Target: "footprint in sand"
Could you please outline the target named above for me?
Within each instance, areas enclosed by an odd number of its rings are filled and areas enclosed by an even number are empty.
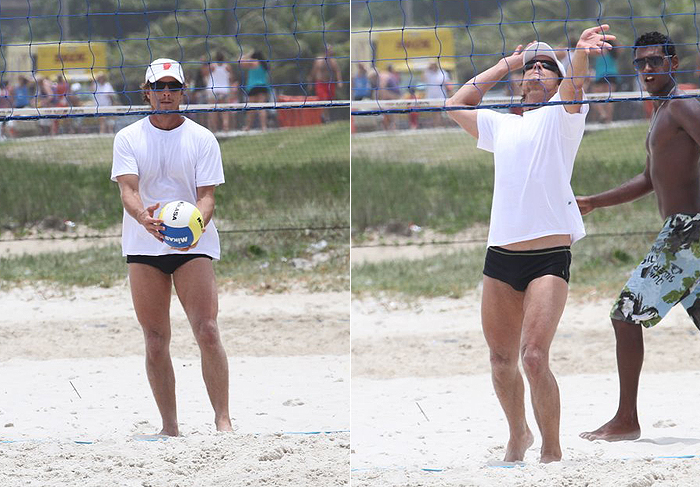
[[[267,452],[261,455],[258,460],[261,461],[268,461],[279,460],[287,454],[293,453],[293,449],[283,446]]]
[[[286,406],[290,406],[294,407],[295,406],[299,406],[304,405],[304,402],[297,398],[293,399],[291,399],[284,402],[283,405]]]
[[[671,420],[660,420],[653,424],[654,429],[655,428],[664,428],[675,427],[676,423]]]

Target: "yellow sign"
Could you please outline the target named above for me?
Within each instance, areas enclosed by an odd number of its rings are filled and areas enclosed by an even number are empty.
[[[414,27],[371,33],[375,49],[375,64],[378,69],[383,69],[391,64],[396,71],[405,72],[412,70],[423,70],[430,64],[438,61],[442,68],[451,71],[455,69],[454,48],[453,34],[451,29],[445,28],[418,28]]]
[[[80,43],[70,42],[62,42],[36,46],[36,67],[38,76],[53,76],[59,74],[70,77],[72,75],[82,75],[107,70],[105,44],[101,42]]]

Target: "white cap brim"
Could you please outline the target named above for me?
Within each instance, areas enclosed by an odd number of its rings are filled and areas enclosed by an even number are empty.
[[[542,42],[536,42],[529,46],[528,46],[524,52],[523,59],[523,64],[526,64],[534,58],[538,56],[546,56],[556,63],[562,77],[566,75],[566,72],[564,67],[557,57],[553,48],[546,43]]]
[[[175,60],[164,58],[160,58],[153,61],[147,68],[145,79],[147,83],[153,83],[165,77],[172,77],[184,85],[184,74],[181,65]]]

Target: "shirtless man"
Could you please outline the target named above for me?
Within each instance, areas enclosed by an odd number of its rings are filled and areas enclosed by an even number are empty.
[[[316,96],[321,100],[334,100],[335,96],[336,88],[342,88],[342,74],[336,59],[333,56],[333,46],[327,45],[324,57],[320,56],[315,59],[309,76],[309,80],[314,86]]]
[[[336,90],[343,87],[341,71],[337,61],[333,56],[334,53],[332,45],[326,45],[325,56],[320,56],[315,59],[309,77],[309,82],[313,85],[315,94],[319,100],[324,100],[331,101],[336,99]],[[328,122],[328,117],[327,108],[322,108],[322,119]]]
[[[619,407],[614,417],[595,431],[579,434],[584,439],[613,441],[638,439],[641,433],[637,412],[637,393],[644,352],[642,326],[651,327],[658,323],[673,306],[680,302],[686,309],[696,326],[700,328],[700,287],[696,287],[700,273],[700,261],[691,248],[700,244],[700,169],[698,162],[700,154],[700,104],[696,99],[665,99],[653,101],[655,106],[646,141],[647,157],[645,171],[618,187],[596,195],[576,198],[583,215],[595,209],[631,202],[655,190],[659,209],[666,222],[650,251],[626,284],[610,314],[616,337],[616,349],[620,390]],[[634,50],[634,65],[648,93],[659,97],[681,95],[672,74],[678,69],[679,61],[671,38],[657,32],[649,32],[636,39]]]

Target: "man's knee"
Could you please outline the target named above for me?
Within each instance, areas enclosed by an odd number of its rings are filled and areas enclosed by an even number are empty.
[[[150,329],[144,328],[144,332],[146,351],[147,357],[157,357],[169,353],[170,334],[162,332],[161,330]]]
[[[192,326],[198,345],[203,349],[217,348],[220,343],[220,337],[216,320],[210,319],[197,321]]]
[[[545,372],[549,369],[548,360],[548,355],[546,351],[537,345],[531,345],[525,344],[521,350],[521,355],[524,371],[528,377],[535,377]]]
[[[497,375],[500,373],[504,373],[513,371],[517,369],[517,364],[518,360],[517,355],[505,354],[492,350],[490,354],[490,361],[493,373]]]

